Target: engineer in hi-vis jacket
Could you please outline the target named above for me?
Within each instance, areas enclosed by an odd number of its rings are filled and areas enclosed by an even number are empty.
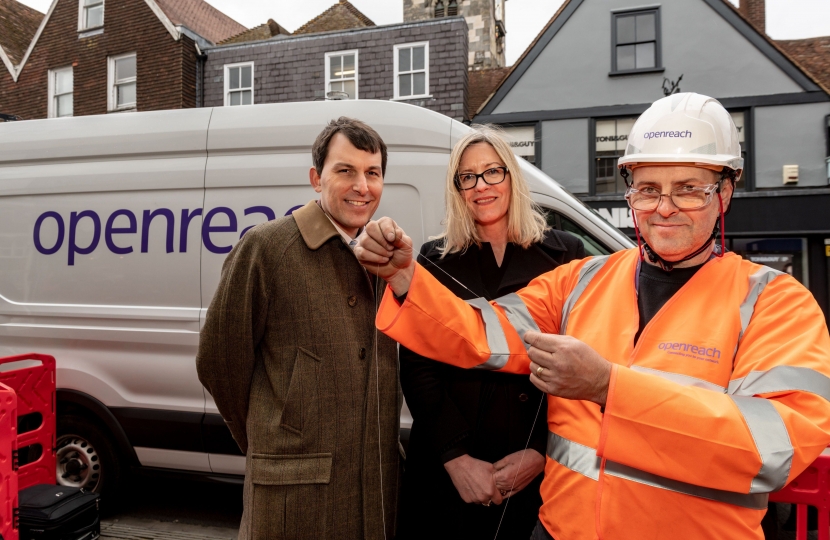
[[[199,379],[209,391],[246,458],[243,513],[239,540],[341,539],[345,540],[390,539],[394,536],[399,472],[399,416],[402,400],[398,385],[396,343],[374,329],[376,278],[365,273],[351,249],[355,238],[374,213],[380,201],[387,160],[386,146],[374,129],[359,121],[342,117],[327,124],[312,147],[311,184],[321,197],[285,217],[261,224],[248,231],[228,256],[201,335],[197,364]]]
[[[830,443],[830,340],[824,316],[810,292],[787,274],[747,261],[722,249],[724,217],[743,167],[737,131],[727,111],[713,98],[685,92],[656,101],[635,123],[619,167],[629,186],[626,197],[634,218],[640,248],[571,262],[533,280],[525,289],[489,302],[463,302],[412,259],[411,241],[389,217],[368,224],[355,252],[359,259],[389,283],[377,316],[378,329],[420,355],[462,367],[530,374],[531,382],[549,394],[547,417],[549,434],[540,513],[533,539],[571,540],[649,538],[718,539],[760,539],[769,494],[799,475]]]

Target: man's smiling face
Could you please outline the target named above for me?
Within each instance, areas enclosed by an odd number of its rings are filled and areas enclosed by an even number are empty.
[[[313,167],[310,171],[310,181],[316,192],[321,193],[321,206],[346,233],[354,237],[360,228],[366,225],[376,210],[380,200],[383,186],[382,157],[380,152],[371,153],[354,147],[347,137],[341,133],[337,133],[330,141],[326,158],[320,175]]]

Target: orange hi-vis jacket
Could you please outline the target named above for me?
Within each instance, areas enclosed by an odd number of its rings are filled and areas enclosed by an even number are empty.
[[[539,520],[556,540],[603,539],[726,539],[763,538],[760,522],[766,510],[768,493],[779,489],[803,471],[830,444],[830,339],[823,314],[810,293],[790,276],[730,254],[710,260],[657,312],[634,344],[638,328],[637,281],[640,257],[634,249],[607,256],[578,260],[538,277],[522,290],[489,303],[482,299],[466,302],[456,297],[421,267],[417,267],[406,299],[401,305],[387,289],[377,317],[378,329],[421,355],[461,367],[529,373],[529,358],[521,336],[528,330],[566,334],[586,343],[614,365],[604,413],[596,403],[551,397],[548,401],[549,440]]]

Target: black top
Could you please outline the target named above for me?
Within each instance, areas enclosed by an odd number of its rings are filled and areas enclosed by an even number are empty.
[[[544,456],[547,438],[546,406],[542,404],[543,394],[530,383],[528,376],[458,368],[427,359],[401,346],[399,355],[402,390],[414,420],[409,442],[398,517],[398,539],[403,540],[428,538],[434,540],[465,538],[493,538],[504,507],[465,504],[459,496],[442,464],[464,454],[492,463],[511,453],[524,449],[530,436],[529,446]],[[572,260],[585,256],[584,246],[577,237],[558,231],[549,231],[543,241],[525,249],[508,243],[501,266],[497,265],[491,245],[486,243],[441,258],[438,241],[425,243],[417,260],[431,274],[458,297],[466,300],[482,297],[492,300],[519,290],[536,277]],[[506,538],[528,538],[536,521],[541,500],[539,492],[542,474],[512,499],[499,536]]]
[[[676,268],[668,273],[659,267],[643,262],[640,265],[638,295],[639,329],[635,337],[635,344],[648,323],[666,303],[676,293],[688,282],[703,265],[685,268]]]

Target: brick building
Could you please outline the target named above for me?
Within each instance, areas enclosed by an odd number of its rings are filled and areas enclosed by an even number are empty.
[[[505,67],[505,37],[506,37],[504,0],[403,0],[404,22],[413,22],[439,19],[444,17],[463,16],[467,24],[469,44],[468,55],[468,66],[470,70],[492,69]]]
[[[112,112],[185,108],[199,105],[197,87],[200,49],[245,31],[246,28],[200,0],[54,0],[19,62],[0,79],[0,112],[11,113],[26,119],[97,114]]]
[[[428,108],[459,120],[467,120],[467,77],[468,27],[463,17],[453,17],[410,23],[375,26],[368,18],[353,15],[355,10],[348,2],[342,1],[302,28],[337,28],[338,20],[344,28],[316,33],[278,34],[265,40],[232,43],[206,48],[207,57],[204,74],[204,106],[216,106],[318,100],[328,97],[397,100]]]

